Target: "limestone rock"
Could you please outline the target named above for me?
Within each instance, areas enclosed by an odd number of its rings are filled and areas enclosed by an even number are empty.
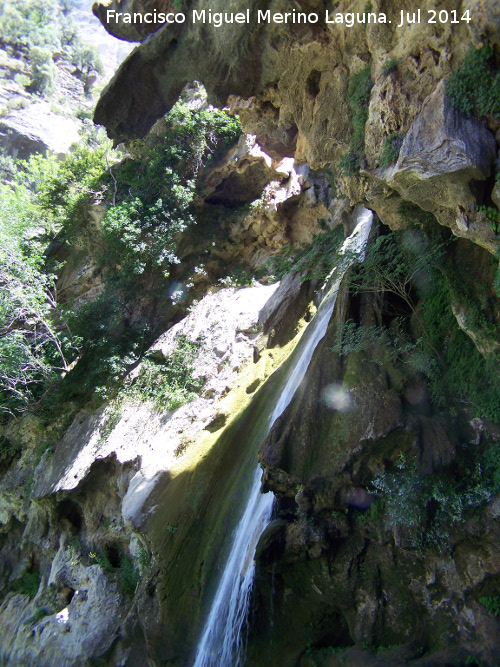
[[[44,101],[40,101],[25,108],[14,111],[0,120],[0,144],[7,153],[18,159],[26,159],[33,153],[43,153],[50,152],[62,157],[69,152],[71,145],[79,141],[80,137],[78,130],[80,126],[78,122],[53,113],[50,109],[50,104]]]
[[[396,166],[388,183],[404,198],[433,213],[441,224],[450,227],[455,235],[470,239],[492,252],[497,248],[493,232],[489,227],[475,224],[474,219],[475,197],[469,187],[472,180],[483,180],[489,177],[495,158],[495,140],[492,134],[481,122],[463,117],[451,105],[445,94],[445,83],[443,80],[424,103],[422,110],[413,123],[404,140]]]
[[[287,274],[280,283],[278,289],[269,300],[259,314],[259,322],[263,327],[264,333],[268,335],[268,347],[285,344],[293,337],[298,321],[304,314],[313,297],[314,287],[311,283],[303,281],[303,274]]]

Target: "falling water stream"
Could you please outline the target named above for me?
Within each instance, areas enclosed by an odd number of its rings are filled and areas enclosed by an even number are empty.
[[[272,493],[260,494],[261,469],[257,464],[243,515],[234,532],[231,548],[197,650],[194,667],[237,667],[245,662],[245,651],[243,627],[246,620],[254,575],[254,553],[259,539],[270,520],[274,498]],[[341,252],[344,256],[328,284],[316,315],[307,328],[293,355],[294,362],[281,390],[275,405],[268,418],[268,433],[276,420],[288,406],[305,375],[315,349],[325,334],[332,315],[341,281],[350,264],[361,260],[371,227],[372,212],[361,207],[357,212],[355,229],[342,246]]]

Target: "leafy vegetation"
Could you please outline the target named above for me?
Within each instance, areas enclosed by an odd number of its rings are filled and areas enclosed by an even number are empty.
[[[126,391],[126,395],[143,400],[152,400],[158,409],[171,411],[192,400],[199,394],[204,384],[205,378],[194,375],[196,357],[203,344],[203,340],[199,339],[193,342],[184,336],[177,336],[175,349],[164,363],[157,362],[152,359],[146,359],[142,362],[139,374],[132,384]]]
[[[500,234],[500,212],[497,208],[488,206],[481,205],[477,207],[477,212],[482,212],[484,217],[491,227],[495,234]]]
[[[17,592],[22,594],[27,595],[31,598],[35,597],[38,591],[41,579],[39,571],[33,571],[31,572],[25,572],[20,579],[14,582],[13,589]]]
[[[490,115],[496,117],[500,117],[500,73],[498,65],[498,57],[490,43],[487,40],[479,50],[471,46],[462,63],[448,79],[446,83],[446,93],[450,100],[453,107],[468,118],[473,115],[484,116]]]
[[[332,230],[325,225],[323,232],[315,236],[312,242],[300,248],[295,248],[289,245],[285,245],[279,254],[272,258],[258,274],[271,270],[273,275],[276,279],[281,279],[284,275],[293,271],[297,273],[303,273],[302,280],[324,280],[334,266],[338,251],[344,239],[342,226],[337,226]]]
[[[393,72],[396,71],[399,65],[399,58],[392,57],[385,60],[382,66],[382,75],[387,76]]]
[[[348,176],[358,170],[360,165],[360,158],[364,155],[365,147],[365,126],[368,116],[368,108],[373,82],[371,78],[371,69],[370,65],[366,65],[361,71],[351,77],[348,90],[348,98],[352,113],[352,122],[354,132],[350,142],[350,151],[340,161],[338,167],[341,172],[344,176]]]
[[[485,597],[480,597],[479,601],[487,610],[495,616],[500,616],[500,596],[487,596]]]
[[[41,225],[31,191],[22,183],[17,183],[14,188],[0,184],[0,280],[2,287],[0,298],[0,410],[11,414],[24,410],[28,404],[40,398],[44,384],[55,381],[59,373],[67,370],[68,336],[59,319],[51,316],[55,305],[55,275],[46,267],[43,254],[44,240],[43,228],[34,228],[34,224]]]
[[[78,33],[77,27],[70,15],[56,0],[18,0],[14,3],[4,0],[0,4],[0,42],[3,46],[24,54],[30,64],[30,79],[24,82],[27,89],[31,92],[49,96],[54,92],[57,71],[53,59],[53,53],[60,53],[83,73],[88,75],[92,72],[103,73],[103,67],[97,50],[92,46],[83,42]]]
[[[125,552],[123,548],[107,547],[100,549],[95,548],[89,555],[91,559],[105,571],[109,575],[117,575],[121,588],[124,593],[129,595],[134,593],[141,576],[134,564],[134,560]],[[111,562],[116,559],[119,562]]]
[[[372,483],[380,501],[384,502],[385,512],[385,522],[387,527],[403,526],[414,547],[435,547],[440,550],[448,548],[448,540],[453,527],[463,521],[467,511],[484,505],[498,490],[496,477],[499,471],[484,463],[484,456],[464,451],[463,455],[468,464],[467,473],[454,475],[447,471],[426,475],[417,474],[415,463],[401,456],[396,471],[387,472],[375,478]]]
[[[438,408],[452,408],[455,401],[466,401],[476,414],[496,421],[500,420],[500,410],[497,399],[500,388],[500,376],[495,358],[491,356],[486,358],[478,352],[472,340],[459,328],[451,306],[452,293],[469,307],[470,325],[495,336],[495,326],[486,319],[477,299],[468,296],[466,286],[456,282],[452,268],[447,270],[446,247],[436,240],[431,246],[415,228],[380,236],[368,249],[364,262],[350,277],[350,286],[354,293],[367,292],[383,292],[397,298],[400,312],[402,303],[407,309],[409,318],[416,323],[421,335],[416,338],[410,332],[410,320],[400,319],[397,327],[391,331],[376,328],[360,329],[349,323],[340,331],[336,351],[341,353],[354,349],[366,349],[384,336],[395,357],[402,360],[427,379],[431,398]]]
[[[169,299],[166,284],[172,267],[178,263],[176,249],[180,234],[196,222],[191,208],[198,172],[237,138],[241,130],[237,120],[216,109],[191,109],[180,101],[165,118],[163,132],[131,146],[133,157],[122,159],[112,151],[108,141],[94,134],[63,162],[38,156],[17,167],[4,160],[8,181],[1,186],[0,225],[1,280],[5,287],[0,298],[0,403],[4,412],[15,414],[35,405],[48,390],[52,390],[47,405],[62,398],[108,398],[112,389],[127,370],[139,359],[152,335],[152,325],[147,316],[135,316],[133,324],[127,324],[127,305],[131,294],[150,303]],[[48,241],[57,231],[58,240],[78,247],[93,244],[104,289],[96,299],[74,307],[69,300],[60,306],[55,288],[56,265],[47,258],[45,251]],[[100,231],[89,221],[89,208],[96,200],[107,209]]]
[[[392,133],[386,137],[385,137],[379,161],[381,166],[388,167],[397,161],[403,140],[401,134],[397,133]]]
[[[49,615],[50,615],[51,612],[45,608],[38,608],[32,616],[25,624],[26,625],[30,625],[37,622],[42,619]]]

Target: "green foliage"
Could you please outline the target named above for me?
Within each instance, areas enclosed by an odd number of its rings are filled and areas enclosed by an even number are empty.
[[[114,569],[110,561],[108,553],[106,549],[102,551],[97,549],[90,552],[89,557],[98,565],[104,570],[109,573],[112,573]]]
[[[366,30],[368,23],[368,19],[367,15],[373,12],[373,5],[371,1],[369,1],[365,3],[364,10],[364,21],[363,30],[367,31]]]
[[[483,506],[492,496],[493,483],[491,477],[485,476],[479,461],[470,476],[462,476],[456,479],[448,474],[441,473],[425,476],[418,474],[414,463],[410,464],[403,462],[396,472],[386,472],[373,480],[374,489],[385,504],[386,527],[405,526],[414,548],[435,547],[441,550],[447,548],[449,536],[454,525],[463,521],[465,512],[469,509]]]
[[[23,53],[31,64],[31,79],[29,85],[31,91],[49,96],[54,92],[57,71],[52,58],[52,53],[61,52],[76,67],[87,74],[93,71],[102,74],[103,68],[98,52],[94,47],[82,41],[76,25],[70,16],[66,15],[57,0],[18,0],[14,3],[7,0],[3,0],[0,4],[0,39],[2,44]]]
[[[385,137],[379,161],[381,166],[388,167],[397,161],[402,144],[403,138],[399,133],[393,133],[386,137]]]
[[[479,601],[487,610],[489,612],[495,616],[500,616],[500,596],[487,596],[485,597],[480,597]]]
[[[382,66],[382,75],[387,76],[393,72],[396,71],[399,65],[399,58],[392,57],[385,60]]]
[[[109,409],[106,413],[106,421],[99,430],[100,434],[100,442],[104,442],[109,436],[117,424],[121,416],[122,412],[122,404],[118,401],[113,402]]]
[[[350,287],[355,292],[387,292],[401,299],[423,334],[416,340],[411,340],[404,333],[404,322],[400,324],[398,332],[388,333],[387,341],[394,356],[410,364],[416,371],[424,374],[428,380],[431,398],[436,406],[449,409],[455,400],[466,400],[477,414],[496,421],[500,420],[500,408],[497,398],[500,391],[500,376],[495,358],[484,358],[478,351],[473,342],[459,327],[451,307],[451,288],[466,303],[470,313],[469,324],[495,336],[495,325],[488,321],[476,299],[468,296],[464,284],[451,284],[443,272],[446,265],[445,247],[437,241],[431,245],[418,230],[410,228],[401,232],[396,232],[380,237],[368,248],[364,263],[350,276]],[[359,329],[352,323],[347,323],[339,334],[336,351],[340,353],[351,350],[369,349],[384,333],[375,328]],[[452,269],[446,275],[454,276]],[[341,338],[345,333],[345,343]]]
[[[95,46],[82,42],[77,38],[71,50],[71,58],[72,62],[78,69],[87,74],[91,72],[95,72],[101,75],[104,73],[104,67],[97,49]]]
[[[199,338],[194,342],[185,336],[177,336],[175,349],[165,362],[161,363],[148,358],[142,362],[139,374],[130,387],[126,389],[125,394],[133,398],[153,401],[157,409],[171,411],[192,400],[198,396],[202,389],[205,381],[204,377],[194,376],[196,358],[203,345],[203,339]]]
[[[55,50],[61,45],[57,29],[58,6],[56,0],[16,0],[15,4],[7,0],[3,0],[0,4],[0,32],[2,44],[9,45],[18,50],[27,50],[32,46],[40,46]]]
[[[340,159],[338,164],[338,168],[343,176],[349,176],[355,173],[359,170],[360,166],[360,161],[359,156],[353,152],[349,152],[344,155]]]
[[[133,559],[125,552],[123,548],[118,549],[119,564],[115,568],[111,562],[109,547],[105,547],[103,550],[95,549],[89,553],[89,557],[97,563],[104,571],[110,575],[117,575],[122,591],[126,594],[133,594],[140,579],[140,572],[135,568]]]
[[[500,390],[500,376],[496,360],[492,357],[484,358],[479,352],[471,339],[459,328],[451,307],[450,286],[441,272],[436,271],[422,301],[422,309],[421,316],[434,346],[439,349],[445,365],[440,367],[435,364],[426,362],[422,369],[428,378],[430,392],[433,402],[441,408],[449,407],[454,398],[469,402],[475,415],[483,416],[494,421],[500,421],[500,407],[497,400]],[[493,325],[485,319],[477,300],[468,296],[464,285],[455,285],[450,285],[460,296],[470,310],[468,325],[488,330]]]
[[[296,273],[303,273],[302,281],[311,280],[324,280],[330,272],[335,263],[338,251],[344,239],[342,226],[337,226],[332,230],[328,228],[315,236],[312,242],[298,249],[288,245],[284,246],[279,254],[269,260],[270,267],[275,278],[279,279],[292,271]]]
[[[346,177],[359,169],[361,156],[364,155],[365,147],[365,126],[368,116],[368,108],[373,82],[371,78],[371,69],[370,65],[366,65],[361,71],[351,77],[348,90],[348,98],[352,114],[352,122],[354,132],[350,142],[350,150],[348,154],[344,156],[339,163],[338,168]]]
[[[29,88],[33,92],[43,94],[49,96],[55,91],[56,68],[53,62],[51,50],[38,46],[32,46],[29,51],[29,59],[31,63],[31,79]]]
[[[485,218],[490,225],[495,234],[500,234],[500,212],[497,208],[488,206],[481,205],[477,207],[478,212],[482,212]]]
[[[368,116],[368,108],[373,82],[371,78],[371,67],[368,65],[359,72],[351,77],[349,84],[348,95],[349,102],[353,114],[352,123],[353,121],[354,134],[351,140],[351,149],[360,155],[364,153],[365,141],[364,127]]]
[[[40,574],[37,570],[33,572],[25,572],[20,579],[14,582],[13,589],[17,592],[21,594],[27,595],[31,598],[34,598],[38,591],[41,579]]]
[[[486,41],[479,50],[471,46],[462,63],[448,79],[446,83],[446,92],[453,106],[466,117],[470,117],[475,114],[482,116],[491,115],[495,117],[500,117],[500,71],[498,71],[498,60],[493,47]]]
[[[39,398],[45,386],[56,379],[57,373],[66,368],[65,349],[72,347],[64,327],[58,331],[54,325],[53,313],[55,305],[54,292],[55,276],[45,268],[43,254],[44,240],[43,219],[38,218],[32,192],[21,182],[17,181],[12,187],[0,184],[0,281],[2,288],[0,295],[0,410],[12,413],[23,411],[29,403]]]
[[[138,560],[141,570],[145,569],[150,565],[152,558],[151,554],[148,551],[144,545],[140,540],[138,546],[139,551]]]
[[[127,323],[127,304],[132,294],[135,299],[166,299],[165,279],[178,260],[176,250],[180,235],[195,221],[191,206],[195,191],[197,173],[236,139],[241,130],[237,120],[216,109],[191,109],[179,102],[166,117],[163,136],[153,135],[131,147],[134,157],[119,162],[108,141],[94,137],[91,142],[83,143],[63,162],[37,155],[16,167],[5,161],[0,165],[12,184],[0,186],[0,280],[5,287],[0,296],[0,403],[4,412],[19,412],[34,404],[50,389],[46,405],[49,410],[60,399],[110,398],[118,382],[141,354],[151,336],[150,323],[135,316],[133,326]],[[98,258],[104,286],[101,296],[75,310],[68,301],[62,309],[56,302],[54,286],[57,266],[50,266],[44,254],[48,239],[57,231],[60,239],[77,248],[95,244],[95,251],[104,248]],[[90,205],[97,200],[107,209],[100,231],[88,219]],[[187,399],[191,390],[187,386],[160,398],[168,404]],[[61,375],[76,358],[78,362],[61,383]]]

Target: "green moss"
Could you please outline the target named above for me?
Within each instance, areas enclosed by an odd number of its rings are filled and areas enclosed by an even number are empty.
[[[43,618],[51,614],[52,613],[48,610],[44,608],[40,608],[35,611],[35,612],[31,618],[27,621],[26,621],[25,625],[30,625],[37,622]]]

